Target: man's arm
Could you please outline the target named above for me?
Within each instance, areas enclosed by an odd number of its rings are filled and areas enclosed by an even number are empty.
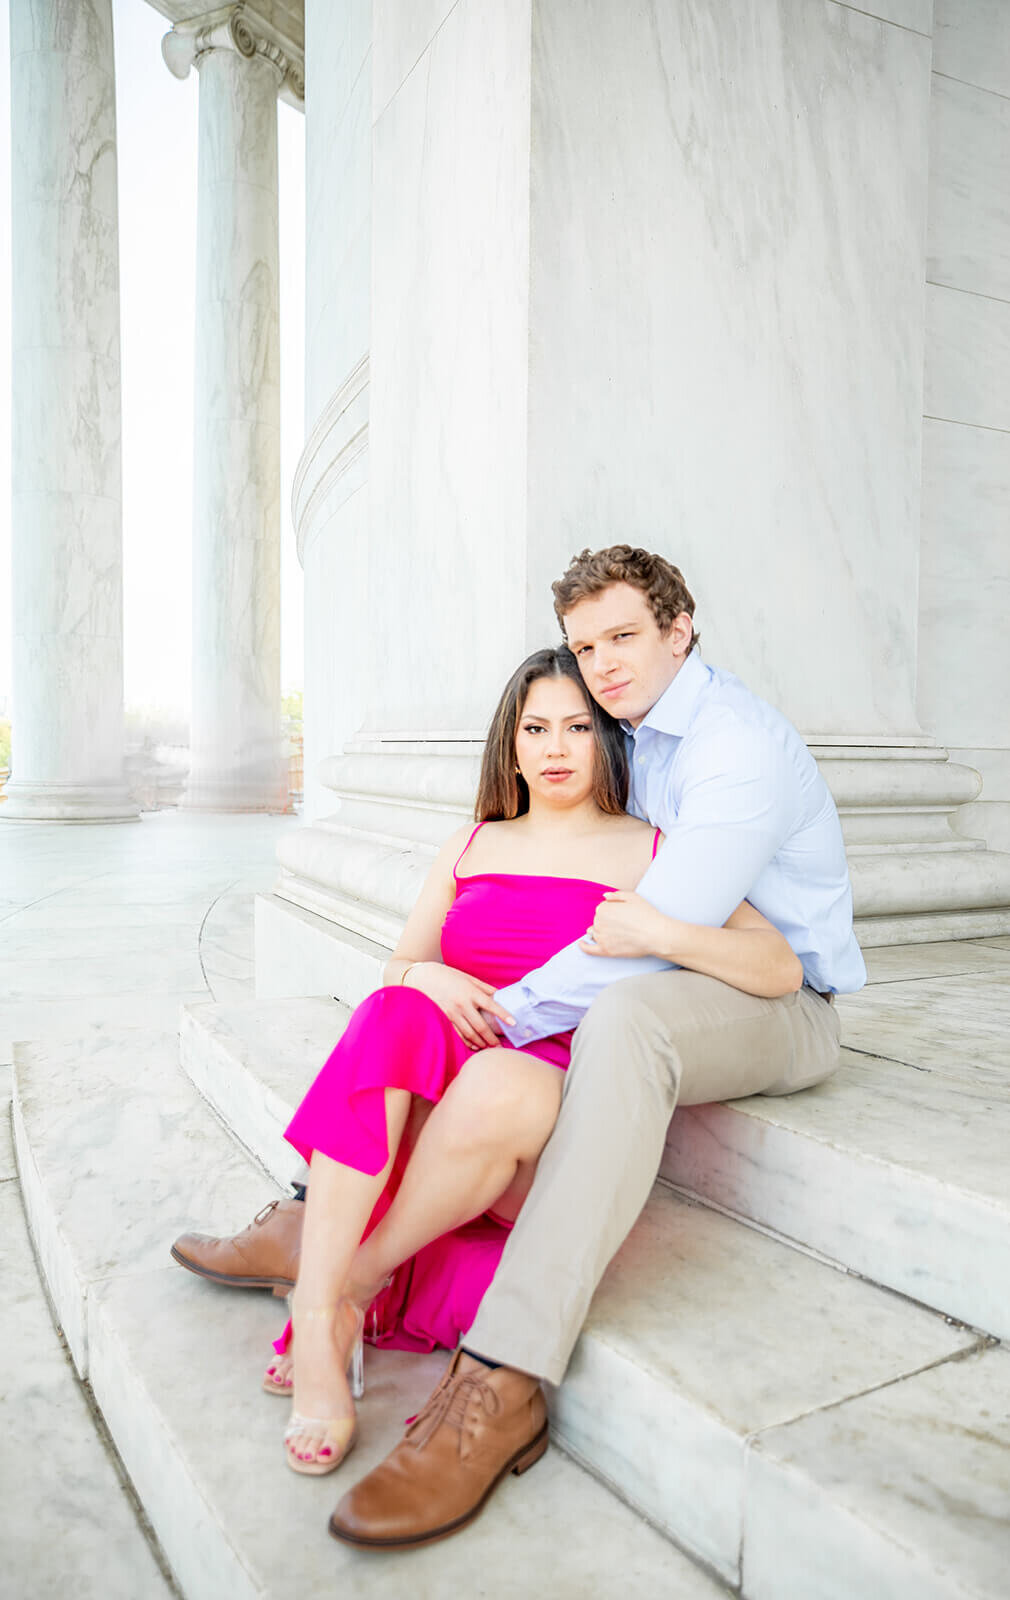
[[[664,828],[668,837],[637,887],[637,892],[667,915],[691,923],[720,928],[747,894],[795,825],[798,801],[798,778],[790,760],[768,735],[727,719],[706,735],[690,753],[690,772],[675,821],[653,816],[648,820]],[[597,994],[607,985],[622,978],[666,968],[671,964],[656,957],[626,958],[595,957],[581,950],[576,941],[520,981],[497,992],[496,999],[516,1020],[504,1032],[516,1046],[575,1027]]]

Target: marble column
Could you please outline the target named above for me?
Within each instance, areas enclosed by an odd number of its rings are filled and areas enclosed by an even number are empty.
[[[200,74],[193,552],[193,676],[190,773],[183,807],[205,810],[252,811],[284,809],[288,798],[280,728],[280,476],[277,99],[290,65],[279,47],[252,25],[243,7],[234,8],[208,28],[178,27],[164,39],[165,61],[179,77],[194,63]]]
[[[123,776],[123,699],[120,362],[115,91],[111,0],[11,0],[11,38],[13,291],[12,295],[13,505],[13,771],[0,819],[82,822],[128,821],[138,817]]]

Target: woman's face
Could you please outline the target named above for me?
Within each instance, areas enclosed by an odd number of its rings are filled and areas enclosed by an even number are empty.
[[[568,676],[537,679],[530,687],[517,725],[515,754],[516,762],[533,798],[555,807],[569,807],[584,802],[592,793],[596,743],[589,708],[582,688]]]

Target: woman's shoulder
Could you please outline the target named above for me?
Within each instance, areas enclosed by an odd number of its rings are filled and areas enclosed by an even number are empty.
[[[600,841],[616,887],[623,888],[633,887],[645,872],[655,854],[656,829],[650,824],[625,812],[609,819],[611,826],[606,832],[601,831]]]
[[[467,845],[478,825],[471,821],[462,825],[451,833],[444,842],[438,854],[437,861],[439,865],[447,865],[451,869],[455,864],[461,853],[465,851]]]
[[[632,843],[647,841],[651,843],[656,831],[653,825],[629,813],[625,812],[608,819],[614,828],[620,830],[619,836],[622,840]]]

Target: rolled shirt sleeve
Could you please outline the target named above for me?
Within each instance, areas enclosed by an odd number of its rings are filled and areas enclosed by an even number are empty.
[[[680,921],[720,928],[750,890],[795,825],[799,801],[797,778],[788,754],[763,732],[753,732],[736,717],[719,718],[694,745],[679,784],[671,773],[648,820],[663,829],[666,841],[638,885],[637,892],[664,913]],[[496,999],[516,1020],[503,1031],[516,1047],[576,1027],[597,994],[616,980],[671,967],[658,957],[618,958],[591,956],[575,942],[515,983],[497,992]]]

